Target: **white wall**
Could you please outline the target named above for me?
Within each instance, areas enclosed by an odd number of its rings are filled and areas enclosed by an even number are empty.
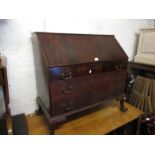
[[[35,75],[34,70],[33,57],[31,39],[31,32],[36,31],[62,32],[81,33],[110,34],[114,34],[129,57],[131,61],[136,50],[137,42],[137,34],[140,28],[149,27],[153,26],[153,20],[79,20],[48,20],[50,19],[42,20],[37,20],[0,20],[0,52],[6,56],[8,61],[8,74],[10,97],[10,102],[11,111],[12,115],[25,112],[26,114],[34,112],[37,107],[35,103],[36,91]]]

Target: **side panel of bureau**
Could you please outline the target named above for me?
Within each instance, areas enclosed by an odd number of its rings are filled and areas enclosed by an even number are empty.
[[[44,58],[43,60],[43,55],[36,35],[34,34],[32,37],[33,48],[34,62],[35,69],[36,81],[37,92],[37,96],[39,96],[42,102],[45,106],[48,111],[50,111],[50,105],[49,88],[49,77],[47,76],[49,76],[48,72],[49,74],[48,66],[47,68]]]

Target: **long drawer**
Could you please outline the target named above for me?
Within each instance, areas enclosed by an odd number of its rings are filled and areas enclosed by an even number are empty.
[[[89,106],[102,101],[106,99],[109,99],[114,97],[124,92],[124,88],[122,86],[118,85],[117,86],[119,87],[109,88],[110,87],[106,88],[106,87],[102,89],[98,89],[94,91],[88,91],[86,92],[73,95],[69,95],[56,101],[52,103],[52,115],[54,116],[67,113],[71,111],[73,111]]]
[[[126,61],[122,60],[121,61],[119,60],[120,61],[104,62],[98,62],[85,64],[81,64],[68,66],[50,68],[50,79],[52,82],[59,81],[64,81],[77,77],[85,76],[89,75],[93,75],[94,74],[107,72],[114,71],[120,71],[125,70],[127,69],[127,65]]]
[[[125,77],[126,71],[116,72],[118,71],[110,71],[112,72],[107,72],[95,74],[90,75],[86,76],[76,77],[69,80],[63,80],[52,82],[50,84],[50,90],[52,98],[59,98],[76,92],[80,92],[82,93],[84,91],[95,90],[93,89],[98,88],[104,86],[109,85],[107,86],[114,85],[117,83],[121,83],[122,85],[125,81]]]

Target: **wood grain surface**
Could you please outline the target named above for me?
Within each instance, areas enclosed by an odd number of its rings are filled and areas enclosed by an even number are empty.
[[[136,119],[141,115],[143,114],[143,112],[131,105],[127,103],[124,105],[128,108],[128,112],[120,112],[118,103],[117,101],[113,101],[111,102],[113,103],[108,106],[89,114],[73,120],[65,123],[55,130],[55,134],[58,135],[100,135],[107,134],[112,131]],[[27,121],[29,130],[29,134],[34,135],[44,135],[49,134],[49,129],[46,122],[45,121],[44,117],[42,115],[38,116],[34,114],[27,116]]]

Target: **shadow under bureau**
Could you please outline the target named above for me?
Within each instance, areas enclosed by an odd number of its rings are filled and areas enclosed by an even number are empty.
[[[51,129],[51,133],[53,133],[60,123],[66,121],[67,117],[72,115],[92,108],[100,105],[104,103],[103,101],[121,96],[124,94],[126,77],[128,57],[127,56],[113,35],[97,35],[75,34],[46,33],[41,32],[37,32],[32,34],[33,47],[34,51],[34,58],[35,68],[37,87],[37,94],[38,92],[37,101],[39,107],[44,113],[48,121],[49,125]]]

